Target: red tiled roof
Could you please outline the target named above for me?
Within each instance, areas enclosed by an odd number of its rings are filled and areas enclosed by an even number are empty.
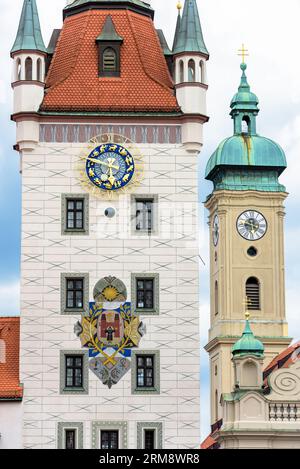
[[[201,449],[207,450],[205,449],[210,449],[217,444],[217,442],[210,434],[203,442],[201,445]]]
[[[17,316],[12,318],[6,317],[0,317],[0,400],[3,399],[13,400],[22,398],[23,394],[23,389],[20,385],[19,376],[19,351],[20,329],[20,320]]]
[[[292,345],[276,356],[271,362],[265,369],[263,373],[264,381],[264,386],[267,387],[268,385],[268,378],[273,371],[283,368],[287,368],[296,361],[300,359],[300,342],[297,342]]]
[[[173,84],[152,19],[134,12],[125,10],[90,10],[66,18],[59,38],[46,81],[46,93],[41,107],[41,111],[112,111],[169,112],[180,112],[175,95]],[[98,77],[98,49],[95,41],[101,32],[108,14],[110,14],[117,32],[124,40],[121,49],[121,77]]]

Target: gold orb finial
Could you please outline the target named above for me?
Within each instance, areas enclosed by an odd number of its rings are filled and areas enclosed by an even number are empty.
[[[179,12],[182,8],[182,5],[180,0],[179,0],[177,4],[177,8]]]

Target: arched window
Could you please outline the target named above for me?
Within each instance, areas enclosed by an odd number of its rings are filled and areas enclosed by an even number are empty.
[[[201,59],[199,66],[200,66],[200,71],[199,69],[200,75],[200,80],[203,85],[205,82],[205,72],[204,63]]]
[[[21,59],[17,59],[16,64],[16,80],[19,81],[21,80]]]
[[[216,316],[219,312],[219,294],[218,287],[218,283],[216,280],[215,285],[215,314]]]
[[[193,59],[190,59],[188,63],[188,81],[191,82],[195,82],[195,63]]]
[[[27,57],[25,63],[25,80],[32,80],[32,59],[29,57]]]
[[[215,422],[219,421],[218,420],[218,392],[216,389],[215,394]]]
[[[250,120],[248,116],[244,116],[242,120],[242,133],[245,134],[249,134],[250,132]]]
[[[0,340],[0,363],[5,363],[6,361],[6,350],[5,341],[1,339]]]
[[[260,293],[260,284],[258,279],[254,277],[252,277],[247,280],[246,285],[246,295],[248,299],[248,309],[251,310],[260,310],[261,308]]]
[[[106,72],[116,72],[117,70],[117,56],[116,52],[113,48],[109,47],[104,50],[103,55],[103,71]]]
[[[179,82],[182,83],[184,82],[184,64],[182,60],[180,60],[179,65]]]
[[[37,62],[37,80],[39,81],[43,81],[42,72],[42,63],[41,59],[38,59]]]

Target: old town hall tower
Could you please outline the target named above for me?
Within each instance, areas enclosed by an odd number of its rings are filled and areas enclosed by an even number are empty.
[[[173,49],[169,49],[163,32],[154,27],[154,12],[149,3],[139,0],[73,0],[63,9],[63,28],[54,30],[48,48],[44,44],[35,0],[24,0],[18,32],[12,49],[14,106],[13,119],[16,123],[16,149],[20,155],[22,179],[21,338],[21,380],[24,386],[23,419],[23,448],[193,448],[199,446],[199,431],[198,222],[197,214],[198,196],[197,158],[203,143],[203,126],[207,119],[206,105],[208,52],[204,43],[196,0],[186,0],[182,11],[178,3],[178,17]],[[282,219],[274,200],[270,198],[270,206],[265,210],[278,226]],[[272,312],[282,299],[275,297]],[[278,319],[278,333],[282,330]],[[266,282],[272,278],[266,273]]]

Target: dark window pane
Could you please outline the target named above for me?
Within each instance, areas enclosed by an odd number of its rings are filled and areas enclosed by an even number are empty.
[[[68,210],[74,210],[74,201],[68,201]]]
[[[77,201],[76,204],[76,209],[78,210],[82,210],[83,208],[83,202],[81,201]]]
[[[118,435],[118,431],[101,431],[101,449],[118,449],[119,444],[118,443],[119,436]]]
[[[153,200],[137,200],[136,203],[136,226],[137,230],[150,231],[152,227],[153,211]]]
[[[84,209],[84,201],[82,200],[71,200],[73,201],[68,201],[67,208],[67,228],[70,229],[83,229]]]
[[[76,449],[76,434],[75,430],[66,430],[65,433],[66,445],[66,449]]]
[[[137,279],[137,303],[136,307],[140,309],[153,309],[154,303],[154,280],[152,279],[147,279],[143,280],[141,279]]]
[[[68,285],[68,289],[73,289],[74,288],[74,284],[73,280],[68,280],[67,285]]]
[[[82,356],[74,356],[70,357],[66,357],[66,387],[82,387],[83,360]]]
[[[153,365],[153,357],[147,357],[146,359],[146,363],[147,367],[152,367]]]
[[[155,430],[144,430],[144,440],[145,442],[144,449],[149,450],[155,449]]]

